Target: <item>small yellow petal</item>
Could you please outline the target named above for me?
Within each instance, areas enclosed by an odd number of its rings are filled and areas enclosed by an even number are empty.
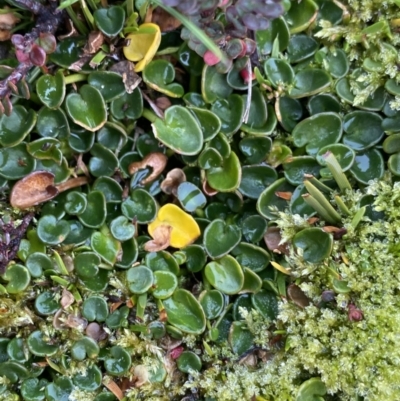
[[[137,31],[130,34],[127,37],[129,44],[123,48],[124,55],[129,61],[138,62],[135,67],[135,71],[138,72],[142,71],[145,67],[153,58],[156,53],[161,42],[161,32],[158,25],[151,23],[145,23],[140,25]]]
[[[170,241],[170,245],[175,248],[182,248],[194,242],[201,234],[200,229],[197,223],[191,215],[185,212],[177,206],[173,204],[166,204],[159,209],[156,219],[151,223],[149,224],[148,229],[149,234],[154,238],[154,235],[157,228],[162,225],[167,225],[172,227]]]

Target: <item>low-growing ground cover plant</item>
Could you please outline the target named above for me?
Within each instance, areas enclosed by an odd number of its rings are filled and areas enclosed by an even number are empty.
[[[334,401],[400,400],[399,198],[400,153],[398,1],[314,0],[275,1],[69,0],[58,1],[0,0],[0,33],[2,57],[0,65],[0,400],[51,401],[177,400],[192,401]]]

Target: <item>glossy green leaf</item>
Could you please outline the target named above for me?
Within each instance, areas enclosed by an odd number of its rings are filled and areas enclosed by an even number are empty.
[[[204,311],[205,315],[208,320],[212,320],[220,316],[223,311],[225,305],[224,296],[220,291],[216,290],[208,290],[201,293],[199,299],[201,305]]]
[[[159,270],[154,272],[154,280],[152,288],[152,294],[155,298],[160,299],[165,299],[170,297],[178,286],[178,280],[176,275],[171,272]]]
[[[47,74],[43,75],[37,80],[36,85],[36,92],[39,98],[45,106],[51,109],[57,109],[62,103],[64,99],[66,90],[66,86],[64,76],[61,70],[58,70],[54,76]]]
[[[136,220],[140,224],[146,224],[154,220],[156,216],[157,210],[157,206],[155,200],[146,190],[138,188],[132,191],[130,197],[125,200],[121,205],[121,210],[124,216],[131,220]]]
[[[209,186],[221,192],[231,192],[235,190],[239,187],[241,178],[241,168],[239,160],[237,156],[234,152],[231,152],[229,156],[223,161],[223,165],[220,167],[211,168],[206,171],[206,176],[207,182]]]
[[[315,177],[319,177],[320,173],[320,166],[314,157],[308,156],[299,156],[295,157],[292,157],[288,159],[283,163],[284,175],[286,179],[290,184],[294,185],[298,185],[304,182],[305,175],[311,175]]]
[[[97,26],[103,34],[109,37],[115,37],[122,29],[124,25],[125,21],[125,10],[120,6],[110,6],[112,7],[97,9],[93,14],[94,20]]]
[[[277,39],[279,40],[279,51],[281,52],[286,49],[289,43],[290,34],[289,29],[286,22],[284,18],[280,17],[270,21],[270,26],[265,30],[257,30],[255,33],[255,38],[257,46],[257,50],[259,55],[264,60],[266,56],[271,53],[274,41]]]
[[[29,378],[22,382],[21,387],[21,395],[25,401],[43,401],[45,398],[45,388],[48,383],[47,379]]]
[[[213,287],[225,294],[229,295],[238,293],[241,290],[244,283],[244,275],[240,264],[231,255],[227,255],[219,259],[208,263],[205,267],[204,273],[207,279]]]
[[[109,313],[107,304],[104,298],[100,296],[94,296],[92,295],[85,300],[82,305],[82,315],[90,322],[94,321],[99,322],[104,322],[106,319]]]
[[[251,166],[242,166],[242,175],[239,190],[243,195],[248,197],[252,199],[257,199],[264,189],[273,183],[278,177],[276,170],[269,166],[265,165],[255,165]]]
[[[325,384],[320,379],[315,377],[303,382],[301,386],[299,387],[298,392],[296,397],[296,401],[323,401],[325,395],[327,391]]]
[[[384,133],[381,127],[382,123],[382,118],[376,113],[361,111],[355,111],[350,113],[349,113],[344,117],[343,126],[345,133],[343,139],[343,143],[356,151],[362,151],[378,143],[383,138]]]
[[[35,112],[31,109],[28,112],[22,105],[17,105],[13,107],[10,116],[2,115],[0,118],[0,144],[4,147],[11,147],[20,144],[31,131],[35,125],[37,117]]]
[[[167,318],[168,322],[183,332],[190,334],[201,334],[205,329],[206,325],[206,321],[203,309],[196,299],[189,291],[182,289],[177,289],[171,297],[163,301],[163,304],[167,313]]]
[[[297,63],[302,61],[314,55],[318,48],[318,42],[310,36],[302,34],[300,35],[295,35],[291,36],[288,44],[287,53],[289,62],[293,63]]]
[[[82,214],[85,210],[87,206],[87,199],[86,195],[80,192],[76,191],[72,191],[67,194],[65,199],[64,208],[66,212],[67,213],[71,215],[78,215]]]
[[[146,253],[145,259],[145,263],[153,272],[160,271],[167,271],[172,273],[178,276],[179,274],[179,266],[176,260],[169,252],[165,251],[161,251],[159,252],[152,252]]]
[[[69,136],[70,130],[68,121],[66,116],[63,110],[59,109],[53,110],[46,107],[42,107],[39,111],[37,116],[36,129],[39,135],[43,137],[52,137],[65,138]]]
[[[239,355],[243,354],[250,349],[253,345],[254,337],[245,322],[238,322],[236,321],[232,323],[229,334],[229,342],[234,353]]]
[[[176,363],[179,370],[184,373],[189,373],[192,371],[200,371],[202,366],[202,363],[200,358],[198,355],[191,351],[184,351],[177,359]]]
[[[32,332],[29,336],[27,340],[27,344],[30,352],[36,356],[45,357],[43,356],[49,357],[55,354],[59,350],[59,346],[45,339],[43,333],[39,330]]]
[[[91,191],[87,196],[87,205],[85,209],[82,213],[78,215],[79,221],[84,225],[89,228],[98,228],[102,226],[105,220],[106,216],[106,203],[105,198],[103,193],[99,191]]]
[[[128,287],[131,292],[135,294],[142,294],[147,292],[153,284],[154,279],[152,270],[147,267],[143,265],[138,265],[127,270],[126,275],[126,279],[128,283]]]
[[[82,361],[88,358],[93,359],[97,357],[100,351],[99,344],[91,338],[85,336],[79,340],[74,343],[71,348],[71,355],[75,360]]]
[[[35,308],[39,314],[43,315],[45,316],[54,314],[60,307],[59,301],[56,298],[56,293],[48,291],[45,291],[38,296],[35,301]]]
[[[141,92],[139,88],[135,88],[132,93],[125,93],[112,101],[110,107],[111,114],[117,119],[120,120],[125,118],[129,118],[135,120],[139,118],[142,114],[143,110],[143,100]]]
[[[73,382],[75,386],[77,386],[80,390],[87,391],[95,391],[101,386],[102,382],[102,373],[100,369],[97,365],[90,365],[84,374],[80,373],[76,374],[73,378]]]
[[[355,154],[354,150],[347,146],[339,143],[335,143],[337,144],[328,145],[320,149],[317,155],[316,154],[316,159],[321,166],[326,166],[326,162],[324,156],[327,152],[331,152],[335,157],[339,164],[343,172],[349,170],[352,166],[354,162],[355,158]]]
[[[91,245],[94,251],[107,263],[111,265],[115,265],[119,253],[121,248],[121,243],[112,237],[110,233],[103,229],[102,228],[102,232],[94,232],[91,237]]]
[[[277,88],[283,85],[290,85],[293,81],[295,75],[293,70],[289,63],[284,60],[276,58],[270,57],[264,64],[264,69],[266,73],[267,77],[274,87]]]
[[[285,17],[287,23],[291,34],[302,32],[308,28],[310,24],[314,21],[317,16],[318,8],[317,4],[311,0],[305,0],[300,3],[295,1],[291,1],[291,6]]]
[[[21,143],[11,148],[0,148],[0,176],[7,179],[12,180],[16,180],[22,178],[27,175],[34,170],[36,166],[36,162],[34,158],[28,153],[26,143]]]
[[[231,253],[240,264],[242,267],[247,268],[255,272],[259,272],[265,269],[268,265],[271,259],[271,257],[268,252],[264,249],[255,245],[243,242],[242,242],[234,248]]]
[[[215,66],[210,66],[204,65],[201,82],[201,90],[203,98],[206,103],[213,103],[219,99],[227,99],[233,90],[229,85],[227,81],[226,75],[218,72]]]
[[[234,225],[229,225],[221,219],[215,219],[208,225],[204,232],[203,244],[208,255],[214,259],[220,258],[230,252],[240,241],[241,237],[241,233],[240,228]]]
[[[350,170],[355,179],[359,182],[366,185],[371,180],[377,179],[381,179],[384,175],[385,166],[382,154],[378,149],[372,148],[360,153],[356,154],[354,163]],[[389,163],[389,168],[395,166],[391,163]]]
[[[125,92],[125,86],[123,82],[122,76],[115,72],[107,71],[96,71],[89,74],[88,78],[88,82],[92,88],[97,89],[100,93],[102,99],[106,102],[110,102],[122,96]],[[101,104],[100,102],[98,108]]]
[[[312,68],[308,67],[301,70],[296,74],[294,79],[292,91],[291,89],[290,94],[291,98],[301,98],[313,95],[322,91],[330,85],[331,81],[329,75],[324,70],[320,69]]]
[[[315,264],[321,262],[329,256],[332,250],[333,244],[333,240],[331,235],[323,231],[319,228],[307,228],[297,233],[293,238],[293,244],[297,252],[306,262]]]
[[[288,206],[288,201],[284,197],[280,197],[279,193],[293,192],[294,188],[291,184],[287,182],[285,178],[281,178],[276,181],[268,187],[261,193],[257,202],[257,209],[260,214],[264,217],[270,220],[275,218],[274,207],[275,207],[280,211],[284,211]]]
[[[131,365],[131,357],[129,353],[125,349],[120,346],[113,346],[109,351],[109,355],[105,358],[104,365],[106,372],[114,376],[119,376],[125,374],[129,369]]]
[[[67,236],[69,232],[69,225],[66,221],[62,220],[57,220],[55,216],[51,215],[45,215],[39,219],[37,228],[37,232],[38,236],[42,242],[48,245],[55,245],[59,244],[63,242]]]
[[[100,91],[93,86],[85,84],[81,87],[79,93],[71,93],[67,95],[65,103],[66,105],[66,110],[73,122],[89,131],[95,131],[101,128],[105,123],[107,119],[107,112],[104,100]]]
[[[182,206],[186,211],[190,212],[194,212],[197,208],[202,208],[206,205],[206,201],[207,201],[205,196],[199,188],[195,185],[189,182],[183,182],[178,186],[177,191],[177,198],[180,202]]]
[[[158,59],[156,60],[152,60],[145,68],[142,75],[145,83],[150,87],[158,92],[165,94],[170,97],[175,98],[179,98],[183,96],[184,92],[184,88],[179,84],[174,82],[175,78],[175,70],[173,65],[168,61],[164,59]]]
[[[200,125],[192,114],[188,110],[181,106],[170,106],[165,113],[164,120],[157,118],[155,122],[152,125],[155,137],[163,143],[169,148],[180,154],[187,155],[195,155],[199,153],[203,145],[203,136]]]

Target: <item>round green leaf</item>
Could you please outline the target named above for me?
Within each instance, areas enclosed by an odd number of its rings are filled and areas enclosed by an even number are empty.
[[[254,336],[253,336],[245,322],[238,322],[236,321],[232,323],[229,333],[229,342],[232,348],[233,352],[239,355],[243,354],[249,350],[253,345]]]
[[[321,262],[329,256],[332,250],[333,244],[333,240],[331,235],[325,232],[319,228],[307,228],[297,233],[293,238],[293,244],[297,252],[306,262],[315,264]]]
[[[212,111],[205,109],[195,107],[191,107],[189,109],[196,118],[199,124],[203,134],[204,141],[212,140],[221,130],[221,119]]]
[[[192,371],[200,371],[202,366],[202,363],[200,358],[198,355],[191,351],[184,351],[177,359],[176,363],[179,370],[184,373],[189,373]]]
[[[318,42],[310,36],[302,34],[300,35],[294,35],[290,37],[290,39],[287,50],[288,59],[290,63],[297,63],[301,61],[305,60],[314,55],[317,50],[319,46]]]
[[[77,215],[82,214],[85,210],[87,206],[87,200],[86,195],[82,193],[77,191],[70,191],[66,196],[64,204],[64,208],[67,213],[71,215]]]
[[[85,300],[82,305],[82,316],[86,318],[90,322],[94,321],[101,322],[105,321],[109,313],[107,304],[103,297],[99,296],[91,296]]]
[[[263,237],[266,231],[267,227],[267,221],[262,217],[258,215],[249,216],[242,220],[242,231],[243,235],[247,241],[254,243],[259,242]]]
[[[243,99],[240,95],[236,94],[231,94],[225,99],[218,99],[212,103],[211,107],[211,111],[216,114],[219,118],[221,123],[221,127],[220,131],[228,137],[232,137],[239,129],[242,123],[245,105]],[[207,140],[207,137],[204,138]]]
[[[57,294],[51,291],[46,291],[42,293],[35,299],[35,307],[38,313],[45,316],[54,314],[59,308],[60,310],[60,304],[57,298],[56,297]]]
[[[91,149],[90,152],[92,156],[89,162],[89,170],[91,174],[95,177],[109,176],[113,175],[118,167],[118,160],[112,151],[106,148],[102,145],[96,142]]]
[[[91,237],[91,245],[93,250],[107,263],[111,265],[115,265],[119,253],[121,248],[121,243],[112,237],[110,233],[102,229],[102,232],[94,232]]]
[[[189,271],[195,273],[202,270],[206,262],[207,256],[202,246],[196,245],[189,245],[183,249],[186,259],[186,266]]]
[[[313,95],[322,91],[330,85],[331,83],[330,77],[326,71],[319,69],[309,67],[299,71],[295,76],[292,90],[290,92],[290,96],[293,98],[301,98]]]
[[[328,145],[320,149],[317,155],[316,154],[316,159],[321,166],[326,166],[325,158],[323,157],[327,152],[331,152],[337,160],[343,172],[349,170],[352,166],[354,162],[355,158],[355,154],[354,150],[347,146],[339,143],[335,143],[337,144]]]
[[[73,378],[73,383],[80,389],[86,391],[95,391],[101,386],[102,382],[102,373],[100,369],[97,365],[92,365],[85,370],[87,371],[83,374],[76,374]]]
[[[126,275],[126,279],[128,283],[128,287],[131,292],[135,294],[142,294],[147,292],[153,284],[154,279],[152,270],[147,267],[143,265],[138,265],[127,270]]]
[[[18,264],[13,264],[7,268],[6,272],[1,276],[4,280],[8,282],[5,288],[9,294],[15,294],[24,291],[28,286],[30,282],[30,275],[28,270],[25,266]]]
[[[86,84],[81,87],[79,93],[70,93],[66,98],[66,109],[68,114],[73,121],[73,122],[89,131],[95,131],[101,128],[107,120],[107,112],[104,100],[99,90],[92,86]]]
[[[88,78],[88,82],[92,88],[97,89],[101,95],[101,99],[105,102],[109,102],[121,96],[125,93],[125,86],[123,82],[122,76],[115,72],[107,71],[96,71],[89,74]],[[99,101],[99,107],[101,104]]]
[[[215,189],[221,192],[231,192],[235,190],[239,187],[241,178],[241,169],[240,162],[235,152],[230,152],[230,155],[224,159],[222,167],[216,167],[206,170],[206,176],[207,182],[211,188]]]
[[[208,320],[212,320],[220,316],[223,311],[225,305],[224,296],[220,291],[216,290],[208,290],[201,293],[199,299],[201,305],[204,311],[205,315]]]
[[[75,271],[80,278],[91,278],[94,276],[96,276],[99,270],[100,258],[96,253],[92,252],[83,252],[75,255],[74,260]]]
[[[70,396],[73,390],[73,385],[71,381],[68,377],[62,376],[47,385],[45,389],[46,401],[70,401]]]
[[[89,337],[84,337],[77,341],[72,345],[71,350],[71,357],[78,361],[83,361],[87,358],[95,359],[99,354],[100,349],[96,341]]]
[[[269,26],[266,30],[257,30],[255,33],[255,37],[258,53],[259,56],[264,59],[266,55],[271,53],[274,41],[278,38],[279,47],[279,51],[281,52],[286,49],[289,43],[290,34],[289,29],[286,22],[284,18],[281,17],[271,20]]]
[[[48,383],[47,379],[29,378],[22,382],[21,387],[21,395],[25,401],[43,401],[45,398],[45,388]]]
[[[0,148],[0,176],[10,180],[16,180],[22,178],[27,175],[35,169],[36,165],[35,159],[31,156],[27,150],[27,146],[25,143],[21,143],[11,148]]]
[[[272,142],[270,138],[266,137],[260,137],[248,136],[244,138],[239,142],[239,147],[242,153],[246,158],[246,162],[249,164],[258,164],[266,160],[268,154],[272,146]]]
[[[110,6],[112,7],[97,9],[93,14],[94,20],[97,26],[103,34],[109,37],[114,37],[119,34],[123,27],[125,22],[125,10],[120,6]]]
[[[97,228],[101,227],[104,223],[106,216],[106,203],[105,198],[103,193],[99,191],[91,191],[87,196],[87,205],[83,212],[78,215],[80,222],[84,225],[89,228]]]
[[[17,105],[13,107],[10,116],[2,115],[0,118],[0,144],[4,147],[11,147],[21,143],[24,139],[31,131],[35,125],[37,117],[35,112],[30,108],[28,112],[22,105]]]
[[[160,271],[167,271],[172,273],[178,276],[179,274],[179,266],[176,260],[169,252],[165,251],[161,251],[159,252],[154,252],[146,253],[145,259],[145,263],[153,272]]]
[[[276,58],[270,57],[264,64],[264,69],[267,77],[274,87],[277,88],[282,85],[290,85],[294,78],[294,72],[292,68],[289,63],[284,60]]]
[[[327,391],[325,384],[321,380],[320,378],[311,378],[303,383],[299,388],[296,398],[296,401],[322,401],[326,398],[323,397]]]
[[[338,113],[341,111],[341,107],[340,103],[336,97],[329,93],[323,93],[312,97],[309,101],[307,106],[309,110],[311,115],[315,115],[320,113],[331,112]]]
[[[230,252],[240,241],[241,237],[241,233],[240,228],[235,225],[230,225],[220,219],[215,219],[208,225],[204,232],[203,243],[206,251],[212,259],[220,258]]]
[[[308,156],[298,156],[290,158],[283,164],[284,172],[285,177],[290,184],[294,185],[298,185],[304,182],[304,175],[312,175],[316,177],[319,177],[320,166],[314,157]]]
[[[232,250],[232,254],[242,267],[247,268],[255,272],[258,272],[263,270],[267,267],[270,262],[271,258],[268,252],[262,248],[252,244],[242,242]]]
[[[67,236],[70,228],[68,223],[63,220],[57,220],[56,216],[50,215],[45,215],[39,219],[37,228],[37,232],[38,236],[42,242],[48,245],[57,245],[63,242]]]
[[[274,207],[276,207],[278,211],[284,211],[288,206],[288,201],[284,197],[280,197],[278,193],[283,193],[287,192],[292,193],[294,189],[292,185],[287,182],[285,178],[281,178],[273,183],[262,192],[257,202],[257,209],[260,214],[264,217],[270,220],[274,219],[276,217],[276,213],[274,211]]]
[[[196,299],[189,291],[182,289],[177,289],[171,297],[163,301],[163,304],[167,313],[167,319],[169,323],[184,332],[190,334],[202,334],[206,326],[206,321],[203,309]]]
[[[53,268],[53,263],[51,259],[46,254],[39,252],[35,252],[30,254],[26,260],[25,264],[27,269],[28,269],[31,276],[36,278],[41,276],[44,271],[49,270]]]
[[[124,216],[131,220],[131,221],[135,220],[140,224],[147,224],[155,219],[157,211],[157,205],[153,196],[150,195],[146,190],[138,188],[132,191],[130,197],[125,200],[121,205],[121,210]]]
[[[54,137],[65,138],[69,136],[70,130],[68,121],[66,116],[63,110],[61,109],[52,110],[52,109],[46,107],[42,107],[39,111],[37,116],[36,129],[39,135],[43,137]]]
[[[113,346],[109,351],[104,361],[104,367],[108,374],[115,376],[119,376],[124,374],[128,371],[131,366],[131,357],[129,353],[125,349],[120,346]]]
[[[355,179],[359,182],[363,184],[367,185],[370,180],[380,179],[384,176],[385,166],[382,154],[378,149],[373,148],[366,151],[356,154],[355,160],[353,165],[350,170]],[[398,171],[393,160],[389,160],[388,167],[393,169],[394,171]]]
[[[263,289],[257,293],[251,295],[251,299],[253,306],[257,311],[261,313],[262,316],[273,321],[277,317],[278,313],[278,303],[277,296],[273,293],[269,291]]]
[[[306,146],[307,154],[314,155],[324,146],[338,142],[340,140],[342,133],[342,122],[340,117],[337,113],[327,112],[325,113],[319,113],[301,121],[294,129],[292,134],[293,136],[295,146],[300,147]]]
[[[155,298],[161,299],[165,299],[171,296],[177,287],[178,285],[178,280],[176,275],[168,271],[163,271],[159,270],[159,271],[154,272],[154,280],[152,294]]]
[[[32,332],[29,336],[27,340],[27,344],[30,352],[37,356],[44,357],[48,357],[54,355],[59,349],[59,344],[51,344],[43,338],[43,333],[39,330],[36,331]]]
[[[164,120],[157,118],[155,122],[152,125],[155,137],[167,146],[167,147],[180,154],[187,155],[195,155],[199,153],[203,145],[203,136],[201,128],[194,116],[185,107],[175,105],[168,108],[165,112]]]
[[[243,195],[248,197],[252,199],[257,199],[264,189],[274,182],[278,177],[276,170],[269,166],[265,165],[256,165],[252,166],[242,166],[242,175],[239,190]]]
[[[120,120],[125,118],[129,118],[133,120],[137,119],[142,115],[143,109],[143,99],[139,88],[135,88],[132,93],[125,93],[121,96],[115,99],[111,102],[110,109],[111,113],[116,119]]]
[[[204,272],[207,279],[213,287],[222,292],[229,295],[238,293],[241,290],[244,283],[244,276],[243,271],[239,263],[231,255],[227,255],[219,259],[211,262],[206,265]]]
[[[156,60],[152,60],[145,68],[142,75],[144,81],[147,85],[153,89],[166,95],[173,98],[179,98],[183,96],[184,92],[184,88],[180,84],[173,82],[175,78],[175,70],[173,65],[168,61],[164,59],[160,59]]]
[[[347,114],[344,118],[343,125],[345,133],[343,139],[343,143],[356,151],[362,151],[378,143],[382,139],[384,132],[381,126],[382,124],[382,118],[377,113],[362,111],[356,111]]]
[[[39,98],[45,106],[51,109],[57,109],[61,105],[63,101],[65,96],[66,86],[64,76],[62,70],[58,70],[54,76],[47,74],[43,75],[37,80],[36,85],[36,92]]]
[[[288,132],[292,132],[298,122],[302,119],[304,111],[302,104],[297,99],[293,99],[289,97],[284,96],[277,99],[275,105],[275,109],[277,114],[277,118],[282,127]]]
[[[203,98],[206,103],[214,103],[218,99],[227,99],[233,90],[229,85],[227,81],[227,75],[218,72],[215,66],[209,66],[204,64],[202,75],[201,84],[201,90]]]
[[[285,16],[285,19],[288,25],[291,34],[297,33],[306,30],[309,26],[315,19],[317,15],[318,11],[318,6],[314,1],[310,0],[304,0],[300,3],[291,1],[291,5],[289,10]]]
[[[130,222],[128,220],[125,216],[119,216],[110,222],[110,229],[111,233],[114,237],[116,239],[119,241],[126,241],[130,239],[134,236],[136,229],[135,231],[135,226]]]

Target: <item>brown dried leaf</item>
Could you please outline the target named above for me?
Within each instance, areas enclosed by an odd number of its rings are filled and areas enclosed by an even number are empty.
[[[92,322],[86,327],[86,331],[85,332],[87,336],[91,338],[97,342],[101,341],[107,338],[107,334],[102,327],[98,323],[94,322]]]
[[[109,390],[113,393],[118,400],[122,400],[124,397],[123,391],[121,389],[111,378],[108,377],[103,380],[103,385]]]
[[[155,180],[162,172],[165,169],[168,159],[166,155],[160,152],[156,152],[147,155],[142,161],[138,162],[134,162],[130,164],[128,168],[129,174],[133,175],[135,173],[139,170],[149,167],[153,170],[150,175],[141,181],[141,184],[144,185],[149,183]]]
[[[14,13],[10,12],[12,13],[0,14],[0,29],[2,30],[9,31],[14,28],[14,27],[20,20],[19,18],[14,15]]]
[[[122,301],[118,301],[120,302],[115,302],[111,304],[110,309],[110,311],[111,313],[118,309],[123,303]]]
[[[278,191],[274,193],[276,194],[275,195],[280,198],[286,200],[290,201],[291,197],[292,197],[292,193],[290,192],[282,192]]]
[[[46,171],[35,171],[18,181],[14,186],[10,195],[10,205],[16,208],[25,209],[34,206],[53,198],[60,192],[54,185],[54,174]]]
[[[134,373],[135,384],[134,384],[137,389],[149,381],[149,373],[147,367],[144,365],[138,365],[134,368],[133,375]]]
[[[176,197],[176,192],[178,187],[181,183],[186,181],[186,176],[182,169],[176,168],[168,172],[165,179],[162,182],[160,186],[162,191],[167,194],[172,194]]]
[[[271,226],[272,227],[268,227],[267,231],[264,235],[264,240],[266,245],[269,250],[279,254],[284,254],[288,255],[289,253],[289,244],[287,243],[281,243],[282,238],[281,236],[280,229],[279,227]]]
[[[85,55],[91,54],[95,54],[100,48],[103,45],[104,41],[104,35],[99,31],[91,31],[88,38],[83,50]]]
[[[60,302],[61,306],[64,310],[66,309],[73,304],[75,300],[73,295],[71,292],[64,288],[63,290],[62,297]]]
[[[213,196],[217,194],[218,192],[218,191],[209,186],[208,182],[207,181],[203,181],[202,186],[203,192],[208,196]]]
[[[311,225],[312,225],[316,223],[318,220],[319,222],[319,218],[317,217],[311,217],[306,221]]]
[[[153,233],[153,239],[145,243],[144,248],[147,252],[157,252],[165,249],[169,247],[170,243],[170,239],[172,230],[172,227],[167,225],[161,225],[155,229]]]
[[[67,19],[66,22],[67,27],[66,29],[67,33],[62,35],[59,35],[58,38],[59,40],[63,40],[70,37],[79,36],[79,32],[76,29],[71,19]]]
[[[181,22],[159,7],[158,7],[153,10],[151,22],[157,24],[162,32],[166,32],[174,30],[181,26]]]
[[[292,284],[288,286],[287,291],[288,298],[293,301],[296,305],[303,309],[308,306],[310,305],[310,300],[303,291],[300,287],[295,284]]]
[[[122,76],[123,81],[127,93],[131,94],[134,90],[140,83],[142,79],[134,70],[134,64],[128,60],[122,61],[115,64],[109,70],[115,72]]]

